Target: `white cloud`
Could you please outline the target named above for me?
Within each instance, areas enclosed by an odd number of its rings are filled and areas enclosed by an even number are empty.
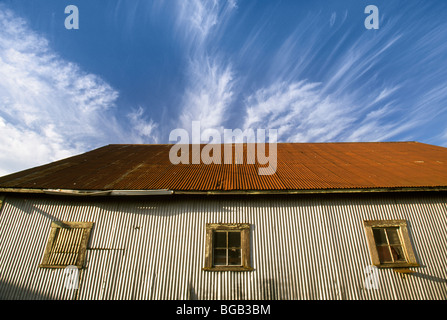
[[[336,14],[334,11],[331,15],[330,22],[330,23],[331,28],[334,24],[336,19]]]
[[[285,142],[318,142],[341,141],[381,141],[389,139],[418,125],[420,121],[413,118],[403,118],[392,122],[386,121],[387,117],[396,112],[394,104],[390,103],[368,112],[371,103],[358,104],[355,94],[341,96],[326,93],[322,84],[302,81],[293,83],[277,82],[268,87],[260,89],[246,99],[246,114],[243,129],[278,129],[278,141]],[[382,100],[393,92],[395,88],[386,88],[378,93],[376,101]]]
[[[124,130],[115,117],[118,92],[98,76],[86,73],[77,65],[65,60],[52,50],[47,40],[29,28],[25,21],[3,6],[0,7],[0,70],[0,174],[5,174],[53,161],[113,142],[134,142],[128,137],[134,134],[134,140],[151,132],[147,126],[137,126],[134,132],[130,134]]]
[[[217,24],[218,6],[218,1],[214,0],[209,1],[193,0],[188,1],[181,1],[180,4],[181,8],[179,18],[182,24],[190,27],[187,29],[189,34],[195,34],[201,40],[205,39],[209,33],[211,29]]]
[[[43,129],[41,133],[22,127],[14,126],[7,122],[0,116],[0,176],[8,174],[14,171],[45,163],[49,161],[64,158],[72,155],[75,149],[66,148],[61,141],[61,136],[54,131],[54,128],[50,126]]]
[[[400,46],[407,45],[413,33],[401,28],[400,17],[384,20],[379,33],[364,32],[353,37],[354,26],[346,26],[347,12],[338,16],[334,11],[329,20],[330,30],[321,27],[321,21],[329,17],[319,14],[306,16],[277,46],[270,59],[266,60],[262,48],[267,47],[268,24],[264,21],[255,23],[239,53],[229,57],[243,61],[226,62],[222,59],[217,59],[213,39],[219,36],[232,11],[219,9],[220,1],[203,2],[197,0],[184,5],[183,10],[198,8],[196,18],[191,11],[181,17],[195,17],[189,20],[181,18],[187,39],[195,49],[188,52],[191,63],[189,70],[189,85],[184,96],[184,107],[181,113],[182,125],[186,126],[191,120],[200,120],[210,127],[219,127],[225,122],[227,113],[245,114],[245,119],[239,123],[242,129],[279,129],[279,141],[379,141],[414,136],[414,129],[428,124],[434,117],[446,113],[440,106],[445,99],[445,85],[441,82],[437,88],[430,85],[429,91],[421,81],[418,86],[417,75],[412,75],[413,79],[406,78],[413,70],[399,69],[400,61],[412,61],[411,66],[419,66],[420,62],[413,54],[421,52],[421,43],[428,43],[436,49],[426,55],[439,60],[444,48],[437,35],[428,33],[420,42],[416,41],[413,50],[403,51]],[[248,86],[244,82],[251,74],[241,76],[233,66],[247,65],[260,76]],[[445,69],[435,67],[432,72],[421,72],[437,78],[444,78]],[[417,94],[418,98],[412,99],[408,94]],[[239,102],[240,96],[245,100],[245,104]],[[403,72],[396,75],[394,69]],[[338,43],[332,43],[338,37]]]
[[[329,31],[319,26],[321,19],[316,16],[308,16],[283,41],[274,54],[263,87],[248,95],[246,101],[246,115],[243,128],[266,128],[279,129],[279,141],[309,142],[342,141],[381,141],[401,135],[422,123],[421,116],[416,114],[418,103],[412,103],[403,107],[403,92],[407,85],[399,78],[382,76],[387,72],[388,58],[396,53],[403,37],[403,31],[396,27],[397,21],[388,22],[381,27],[382,31],[373,37],[366,32],[355,38],[350,39],[345,35],[328,51],[327,46],[328,41],[333,41],[333,35],[341,26],[342,22],[334,26],[337,14],[333,13],[329,22],[334,28]],[[439,97],[444,97],[443,90],[437,89],[423,96],[422,106],[428,102],[439,105]],[[305,80],[305,74],[321,82]],[[244,52],[251,52],[255,49],[244,47]],[[323,52],[328,59],[320,59]]]
[[[232,13],[237,6],[235,1],[223,1],[213,0],[209,1],[199,0],[180,0],[178,4],[178,11],[177,28],[182,35],[185,45],[188,64],[186,68],[186,78],[187,82],[182,99],[182,106],[177,126],[190,131],[192,121],[200,121],[203,129],[220,127],[226,119],[226,114],[232,101],[235,75],[230,63],[219,58],[218,49],[210,50],[210,42],[219,38],[218,33],[224,29],[227,22]]]
[[[278,141],[297,141],[301,142],[316,141],[326,141],[331,140],[340,135],[353,120],[349,106],[348,107],[340,101],[333,100],[330,96],[322,96],[320,92],[322,86],[317,83],[309,83],[303,81],[290,84],[285,82],[278,82],[268,87],[259,90],[247,98],[247,113],[243,127],[246,129],[278,129]]]
[[[384,88],[374,100],[371,104],[374,104],[383,100],[389,97],[390,96],[399,89],[399,86],[395,86],[397,87],[389,88]]]
[[[188,86],[185,92],[182,103],[183,107],[180,117],[180,126],[189,131],[192,121],[200,121],[203,129],[210,128],[216,128],[222,125],[226,119],[226,115],[233,96],[232,87],[233,89],[233,74],[230,66],[223,66],[211,59],[192,62],[190,66],[188,78]]]
[[[226,23],[231,14],[237,6],[236,1],[234,0],[225,1],[217,0],[177,0],[177,7],[178,11],[177,16],[177,33],[178,31],[183,39],[184,39],[195,47],[203,45],[211,33],[216,33],[216,29],[224,29]]]
[[[157,133],[158,124],[151,119],[146,120],[143,116],[144,116],[144,109],[140,106],[138,109],[131,112],[127,115],[130,121],[130,123],[137,135],[133,140],[137,140],[137,143],[145,143],[150,142],[155,144],[159,142],[158,131]]]

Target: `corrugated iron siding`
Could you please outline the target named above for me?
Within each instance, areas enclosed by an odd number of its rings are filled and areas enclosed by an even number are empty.
[[[443,299],[447,299],[447,216],[446,197],[438,195],[392,195],[253,197],[166,198],[110,199],[27,198],[7,195],[0,217],[1,238],[0,268],[0,297],[4,299]],[[421,267],[412,269],[418,273],[403,278],[392,270],[379,270],[379,290],[365,290],[366,268],[371,262],[363,228],[364,219],[404,219],[408,221],[414,248]],[[65,276],[62,269],[43,269],[39,268],[53,220],[80,221],[95,221],[87,256],[86,268],[80,272],[80,290],[67,290],[64,286]],[[224,223],[251,223],[252,264],[255,270],[251,272],[204,272],[205,224]]]

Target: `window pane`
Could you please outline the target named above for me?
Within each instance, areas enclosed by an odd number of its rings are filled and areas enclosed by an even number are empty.
[[[241,233],[239,232],[228,232],[228,246],[231,247],[235,247],[240,248],[241,246]]]
[[[387,242],[385,232],[383,228],[375,228],[373,229],[374,237],[376,245],[380,245],[387,244]]]
[[[214,247],[217,248],[225,248],[227,247],[226,238],[227,233],[225,232],[214,232]]]
[[[390,254],[389,247],[387,246],[377,246],[377,252],[378,250],[379,258],[381,263],[386,262],[392,262],[392,259]]]
[[[225,265],[227,264],[226,259],[226,249],[215,249],[214,252],[214,265]]]
[[[406,261],[404,256],[403,251],[401,246],[391,246],[391,250],[393,257],[394,261]]]
[[[388,228],[387,231],[388,238],[391,245],[393,244],[397,245],[401,245],[398,233],[398,229],[396,228]]]
[[[241,265],[241,250],[239,249],[230,249],[228,250],[229,256],[229,265]]]

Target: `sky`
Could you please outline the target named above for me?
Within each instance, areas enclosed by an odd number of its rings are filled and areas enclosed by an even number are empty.
[[[48,163],[110,144],[122,143],[143,144],[177,143],[168,139],[173,129],[181,128],[190,132],[192,121],[200,121],[201,129],[242,129],[277,129],[277,142],[346,142],[415,141],[447,147],[447,1],[422,1],[334,0],[316,1],[278,0],[130,0],[0,0],[0,176]],[[75,5],[79,12],[79,29],[67,29],[64,24],[71,12],[65,14],[65,7]],[[368,4],[378,7],[378,29],[367,29],[364,22],[371,14],[364,11]]]

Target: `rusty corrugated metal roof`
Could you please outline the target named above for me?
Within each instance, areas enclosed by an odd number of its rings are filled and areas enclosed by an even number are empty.
[[[240,164],[190,164],[173,165],[169,159],[169,151],[173,145],[110,145],[76,156],[6,176],[0,178],[0,188],[95,190],[149,190],[166,189],[178,191],[281,190],[304,190],[432,187],[447,187],[447,148],[414,142],[373,142],[369,143],[277,143],[277,169],[273,175],[258,175],[258,168],[268,165],[247,164],[247,145],[244,145],[244,162]],[[225,153],[222,144],[222,160]]]

